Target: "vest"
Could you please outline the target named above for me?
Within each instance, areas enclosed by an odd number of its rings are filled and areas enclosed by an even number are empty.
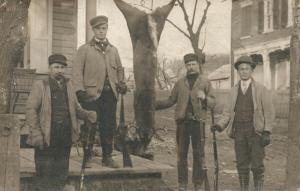
[[[253,122],[254,107],[253,103],[252,90],[252,85],[250,84],[245,94],[243,94],[243,93],[240,86],[239,87],[238,94],[234,111],[235,111],[235,115],[234,122]]]
[[[49,78],[49,82],[51,95],[51,106],[52,110],[51,117],[52,122],[61,123],[62,123],[67,119],[69,119],[69,113],[68,100],[66,84],[64,82],[60,87],[55,79]]]

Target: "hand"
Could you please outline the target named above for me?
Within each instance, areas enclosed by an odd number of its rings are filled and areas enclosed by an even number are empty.
[[[125,82],[124,81],[120,81],[117,85],[117,90],[119,93],[124,95],[125,93],[126,95],[127,90],[127,86]]]
[[[216,131],[221,132],[222,131],[222,127],[221,126],[217,124],[213,124],[211,127],[211,131],[214,132]]]
[[[197,98],[201,100],[204,100],[206,97],[205,93],[201,90],[197,91]]]
[[[85,102],[87,96],[86,91],[80,90],[76,92],[77,100],[78,98],[79,103],[81,103]]]
[[[261,146],[265,147],[265,146],[269,145],[271,141],[270,138],[270,132],[268,131],[263,131],[262,133]]]
[[[94,111],[89,111],[87,115],[87,120],[91,123],[96,123],[97,121],[97,113]]]

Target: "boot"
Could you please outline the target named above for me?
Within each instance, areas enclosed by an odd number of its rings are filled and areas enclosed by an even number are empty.
[[[187,191],[187,185],[183,184],[179,184],[179,186],[178,191]]]
[[[254,185],[255,191],[263,191],[264,175],[262,174],[255,174],[253,175]]]
[[[247,173],[239,173],[239,178],[241,191],[249,191],[249,172]]]
[[[103,146],[102,149],[102,157],[103,155],[102,162],[102,166],[108,167],[111,168],[120,168],[120,166],[113,160],[111,155],[112,151],[112,147],[108,146]]]

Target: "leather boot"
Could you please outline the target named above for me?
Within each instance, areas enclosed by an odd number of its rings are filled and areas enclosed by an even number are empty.
[[[241,191],[249,191],[249,172],[247,173],[239,173],[239,178]]]
[[[265,174],[255,174],[253,175],[254,185],[255,191],[263,191],[264,175]]]
[[[102,147],[102,157],[103,155],[102,162],[102,166],[108,167],[111,168],[120,168],[120,166],[113,160],[111,155],[112,151],[112,147],[106,146],[107,145],[103,146]]]

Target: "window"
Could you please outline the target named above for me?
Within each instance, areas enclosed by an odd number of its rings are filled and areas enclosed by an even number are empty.
[[[251,23],[252,18],[251,20],[252,13],[251,15],[252,7],[253,6],[249,5],[242,8],[242,15],[241,34],[242,38],[243,36],[247,36],[251,35],[252,21]]]
[[[264,3],[263,1],[259,1],[258,4],[258,32],[261,33],[264,31]]]

